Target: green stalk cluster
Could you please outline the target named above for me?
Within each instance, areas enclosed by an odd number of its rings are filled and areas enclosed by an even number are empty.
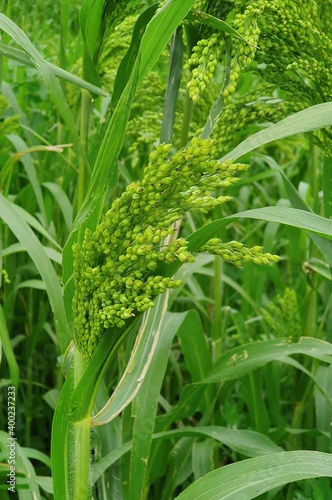
[[[263,253],[261,246],[255,246],[251,248],[246,247],[244,244],[237,241],[231,241],[224,244],[219,238],[213,238],[200,248],[200,252],[208,252],[215,255],[219,255],[225,262],[231,263],[239,267],[243,266],[247,262],[259,265],[266,265],[272,262],[278,262],[282,259],[279,256],[268,253]]]
[[[273,90],[270,85],[262,85],[254,92],[250,92],[244,95],[234,97],[232,101],[227,103],[223,110],[222,118],[216,125],[212,133],[212,137],[216,139],[216,144],[218,151],[218,157],[223,155],[235,146],[237,133],[245,131],[251,124],[263,124],[269,122],[276,122],[291,113],[293,109],[292,102],[282,100],[271,97]],[[236,115],[236,120],[233,119]]]
[[[255,57],[260,31],[257,21],[258,17],[263,13],[265,6],[265,0],[254,0],[248,1],[237,0],[221,6],[216,5],[212,2],[206,2],[205,9],[208,14],[224,19],[233,7],[234,14],[232,24],[234,28],[242,38],[232,38],[231,53],[229,69],[229,80],[222,93],[225,102],[230,101],[236,89],[240,73],[249,66]],[[187,68],[191,68],[192,73],[192,77],[188,84],[189,95],[195,103],[211,81],[218,64],[222,62],[226,52],[225,33],[220,31],[214,32],[210,30],[205,36],[201,38],[193,49],[193,52],[187,64]]]
[[[301,318],[300,317],[296,291],[290,288],[286,288],[283,294],[276,297],[275,301],[269,303],[265,308],[261,308],[262,317],[267,326],[272,334],[277,337],[284,336],[286,331],[291,338],[293,342],[298,341],[302,334]]]
[[[260,65],[257,70],[266,81],[283,90],[286,94],[285,100],[292,102],[292,111],[295,112],[315,104],[331,101],[332,93],[332,46],[331,31],[326,28],[332,24],[325,13],[330,11],[330,4],[322,0],[302,0],[298,2],[287,0],[274,0],[267,3],[264,14],[258,21],[261,31],[259,46],[256,59]],[[331,127],[311,133],[313,139],[324,151],[327,155],[332,156],[332,134]]]
[[[236,89],[241,70],[242,71],[249,67],[255,57],[258,42],[260,34],[260,29],[257,20],[264,11],[266,3],[265,0],[257,0],[251,1],[235,0],[235,18],[233,22],[233,27],[243,39],[235,38],[232,40],[232,44],[230,66],[229,84],[223,90],[222,95],[225,103],[231,101]]]
[[[195,137],[188,145],[170,157],[171,144],[161,144],[150,155],[142,180],[128,185],[125,192],[114,201],[111,208],[93,233],[87,229],[82,244],[74,244],[74,267],[75,293],[73,304],[75,323],[75,342],[83,354],[90,357],[103,333],[109,328],[123,328],[129,319],[153,306],[154,297],[168,289],[180,286],[182,281],[157,275],[158,263],[193,262],[195,257],[188,250],[187,240],[181,237],[169,242],[169,236],[175,233],[174,223],[183,216],[186,211],[205,213],[212,210],[215,206],[229,201],[231,197],[223,195],[214,196],[214,191],[218,188],[226,188],[239,180],[234,174],[245,171],[249,166],[242,164],[233,164],[229,161],[222,163],[212,158],[216,153],[215,141],[209,138],[205,140]],[[260,263],[267,263],[271,260],[261,255],[259,251],[251,250]],[[210,242],[208,250],[216,252],[218,244]],[[238,259],[229,258],[229,261],[238,265]],[[232,242],[233,254],[238,251]],[[242,255],[247,255],[243,249]]]
[[[193,49],[192,54],[184,68],[187,69],[193,67],[192,72],[192,77],[187,85],[190,98],[196,103],[199,97],[206,89],[213,77],[218,63],[223,55],[225,42],[222,36],[214,34],[210,38],[199,40],[197,44]]]
[[[332,20],[325,14],[330,8],[330,2],[322,0],[302,0],[298,2],[291,0],[235,0],[227,3],[227,10],[218,17],[229,22],[248,43],[235,37],[231,37],[228,81],[222,91],[224,106],[221,119],[214,129],[213,136],[218,138],[218,155],[222,154],[234,146],[239,131],[244,132],[248,125],[279,121],[290,114],[312,105],[330,101],[332,92],[332,45],[331,30]],[[209,42],[216,45],[216,38],[222,39],[224,35],[205,28],[203,40],[199,41],[191,62],[192,74],[193,78],[189,83],[190,94],[195,101],[200,94],[200,81],[207,81],[205,68],[209,63],[209,55],[207,49],[205,63],[201,46],[209,47]],[[239,96],[236,92],[239,75],[246,70],[250,70],[259,75],[261,82],[259,92],[254,95],[250,92],[244,96]],[[332,131],[330,127],[310,133],[311,137],[324,151],[326,155],[332,156]],[[207,1],[203,7],[208,14],[217,9],[217,4]],[[220,44],[222,56],[216,52],[221,63],[225,45],[224,41]],[[213,66],[219,65],[214,62]]]

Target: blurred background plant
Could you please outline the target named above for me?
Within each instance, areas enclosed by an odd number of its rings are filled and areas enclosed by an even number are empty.
[[[252,0],[181,2],[165,2],[63,1],[25,2],[1,0],[0,133],[1,238],[1,399],[5,404],[8,384],[16,386],[17,484],[20,498],[25,498],[24,486],[38,498],[62,498],[85,480],[72,463],[80,448],[58,465],[64,450],[78,442],[65,442],[73,423],[67,415],[83,401],[75,423],[90,415],[99,382],[97,368],[86,367],[73,347],[67,348],[72,334],[73,262],[72,244],[83,241],[86,226],[94,231],[112,204],[133,183],[143,182],[150,155],[161,142],[171,144],[165,155],[173,159],[197,135],[213,141],[208,158],[216,162],[247,138],[296,112],[331,100],[330,63],[332,50],[327,1],[300,2]],[[116,352],[102,344],[93,361],[104,375],[95,402],[91,436],[89,424],[72,433],[92,450],[91,490],[81,493],[96,498],[173,498],[207,473],[228,464],[240,465],[244,458],[271,456],[259,469],[254,461],[251,471],[262,471],[281,451],[314,450],[330,454],[331,388],[331,273],[331,226],[316,230],[327,239],[304,231],[306,210],[330,221],[332,208],[331,126],[272,142],[273,133],[262,147],[241,157],[241,164],[250,164],[236,184],[226,187],[231,200],[206,213],[183,211],[179,237],[187,241],[196,261],[168,268],[160,262],[159,273],[185,285],[169,290],[167,313],[165,299],[159,298],[140,328],[140,315]],[[264,252],[282,256],[280,264],[232,266],[218,255],[197,252],[212,237],[250,247],[263,246]],[[329,498],[330,478],[324,477],[289,483],[279,475],[268,491],[259,489],[262,498],[299,499]],[[264,207],[302,209],[303,217],[284,225],[282,219],[224,219],[234,214]],[[141,345],[161,329],[151,367]],[[195,248],[192,235],[222,219],[222,223]],[[0,432],[0,478],[6,477],[6,433]],[[58,447],[53,441],[53,480],[50,471],[52,419],[54,430],[63,430]],[[144,383],[130,382],[131,399],[124,396],[131,370],[137,376],[148,371]],[[7,406],[1,404],[1,430],[7,430]],[[114,353],[111,364],[102,360],[101,349]],[[58,485],[66,466],[70,485]],[[89,470],[86,448],[78,464]],[[132,349],[143,362],[137,368],[131,357]],[[293,481],[312,476],[299,476],[285,458],[284,463],[294,471]],[[72,355],[76,361],[74,376],[69,368]],[[224,187],[216,187],[215,197],[224,195]],[[26,34],[34,50],[21,37],[20,29]],[[5,15],[15,23],[10,33]],[[64,303],[61,298],[60,280],[64,288]],[[153,19],[163,21],[154,28]],[[65,373],[69,382],[63,387]],[[5,480],[1,492],[6,495]]]

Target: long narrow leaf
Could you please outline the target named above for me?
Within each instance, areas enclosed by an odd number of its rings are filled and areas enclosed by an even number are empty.
[[[195,0],[168,0],[157,12],[147,27],[141,43],[141,53],[139,73],[139,82],[142,81],[148,72],[154,65],[157,61],[162,51],[171,37],[176,28],[189,12]]]
[[[14,134],[9,134],[7,137],[13,145],[18,153],[22,153],[18,155],[18,157],[24,166],[31,185],[33,189],[39,209],[42,215],[44,226],[46,226],[47,219],[45,206],[41,188],[38,179],[31,155],[27,151],[28,147],[24,141],[18,136]]]
[[[19,241],[29,254],[37,268],[45,284],[50,302],[54,315],[56,329],[58,334],[59,344],[61,351],[65,351],[70,339],[70,333],[66,318],[60,283],[59,279],[56,274],[51,262],[45,251],[43,246],[34,233],[24,220],[20,217],[15,208],[17,208],[0,194],[0,216],[8,226]]]
[[[332,344],[320,340],[303,336],[298,342],[292,343],[287,339],[275,339],[255,342],[237,347],[226,352],[216,363],[207,377],[200,383],[212,383],[219,382],[223,380],[229,380],[243,376],[260,367],[272,361],[294,354],[304,354],[314,358],[322,360],[332,364]]]
[[[246,460],[220,468],[197,480],[175,499],[179,500],[249,500],[273,489],[291,482],[314,477],[332,477],[332,455],[311,451],[293,451],[280,453],[266,457],[259,457]]]
[[[142,495],[148,463],[145,459],[149,456],[158,404],[158,399],[167,366],[171,344],[174,336],[185,320],[187,313],[166,313],[162,322],[160,336],[155,350],[153,354],[153,362],[149,368],[141,387],[136,397],[133,402],[133,414],[135,419],[134,423],[133,432],[130,472],[129,493],[130,498],[138,498]]]
[[[267,437],[254,431],[234,429],[217,426],[199,426],[197,427],[184,427],[165,432],[156,433],[152,435],[152,440],[157,442],[172,439],[180,439],[184,437],[190,437],[211,438],[248,457],[254,457],[264,455],[269,455],[278,452],[284,451],[274,443]],[[132,449],[132,441],[123,445],[118,449],[113,451],[98,462],[92,465],[92,482],[94,483],[105,471],[109,467],[122,456]]]
[[[92,419],[92,425],[100,425],[113,419],[130,403],[137,393],[142,384],[147,371],[153,358],[154,351],[157,347],[161,329],[161,320],[166,310],[167,304],[165,301],[165,296],[159,296],[156,301],[154,308],[149,310],[145,316],[145,320],[136,339],[135,345],[125,371],[118,385],[106,405]]]
[[[109,95],[107,92],[75,75],[47,61],[44,62],[52,72],[58,77],[81,88],[83,88],[94,94],[106,97]],[[35,67],[25,52],[10,46],[0,43],[0,54],[5,56],[29,67]]]
[[[221,159],[223,161],[230,159],[234,160],[261,146],[277,140],[297,134],[303,133],[322,128],[332,125],[332,102],[312,106],[299,112],[293,114],[273,125],[263,130],[256,133],[249,137]]]
[[[285,207],[264,207],[264,208],[248,210],[244,212],[240,212],[222,219],[217,220],[210,223],[191,234],[188,238],[190,243],[189,248],[194,251],[198,249],[217,233],[217,231],[225,227],[234,220],[241,218],[250,218],[272,222],[276,222],[303,229],[319,234],[326,238],[332,239],[332,220],[327,219],[312,213],[297,209]]]
[[[19,367],[17,363],[13,349],[11,344],[10,337],[7,327],[6,320],[3,310],[2,306],[0,304],[0,342],[6,358],[9,368],[10,375],[12,383],[16,388],[18,387],[19,375]]]
[[[58,109],[69,131],[71,132],[76,148],[82,157],[87,162],[85,154],[81,144],[74,119],[66,100],[60,84],[52,71],[33,44],[31,42],[24,32],[12,21],[4,15],[0,13],[0,28],[13,38],[13,40],[23,48],[34,66],[38,70],[46,85],[50,95]]]

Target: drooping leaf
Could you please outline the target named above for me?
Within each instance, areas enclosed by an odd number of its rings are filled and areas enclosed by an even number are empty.
[[[255,149],[261,146],[280,139],[302,133],[309,132],[313,130],[320,129],[332,125],[332,102],[312,106],[306,109],[293,114],[271,126],[252,135],[245,140],[222,158],[221,161],[229,159],[235,160]]]
[[[332,458],[330,454],[311,451],[290,451],[262,457],[253,458],[225,466],[209,473],[192,484],[175,499],[180,500],[249,500],[273,489],[291,482],[316,477],[332,477]]]
[[[25,249],[29,254],[40,274],[45,284],[50,302],[54,315],[56,328],[59,341],[60,349],[64,351],[69,343],[71,336],[66,317],[62,295],[62,291],[59,279],[47,254],[43,246],[27,223],[20,216],[16,209],[16,207],[0,194],[0,216],[10,229]]]

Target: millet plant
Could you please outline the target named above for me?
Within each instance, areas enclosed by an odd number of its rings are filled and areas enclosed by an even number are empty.
[[[314,0],[200,0],[138,1],[92,0],[60,2],[53,36],[59,45],[40,48],[27,18],[15,17],[15,0],[8,2],[0,14],[2,95],[0,99],[1,128],[0,216],[3,221],[1,255],[3,289],[0,313],[1,342],[6,364],[3,387],[15,387],[27,406],[25,441],[17,436],[16,489],[20,498],[32,498],[79,499],[171,499],[328,498],[332,466],[327,418],[332,415],[329,384],[332,353],[330,341],[332,244],[331,81],[332,40],[329,2]],[[54,388],[42,395],[53,411],[49,456],[31,447],[33,356],[47,333],[56,351]],[[23,384],[20,339],[10,334],[20,299],[28,312],[27,390]],[[6,432],[0,431],[1,477],[8,471]],[[22,96],[26,85],[30,87],[31,103]],[[45,465],[37,475],[33,460]],[[309,185],[304,186],[309,163]]]

